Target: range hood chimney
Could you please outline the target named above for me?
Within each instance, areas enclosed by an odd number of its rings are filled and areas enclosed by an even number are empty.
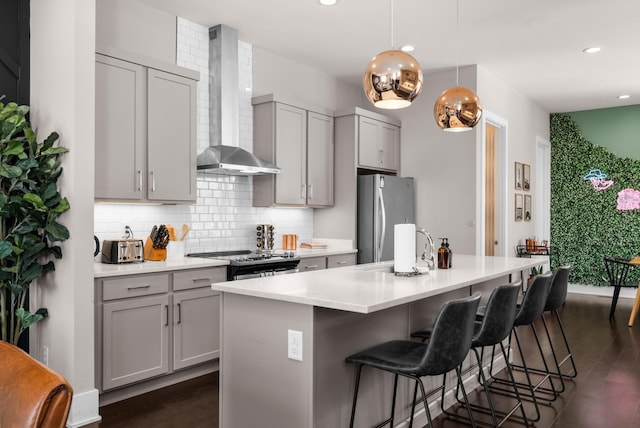
[[[210,142],[211,146],[197,156],[197,170],[212,173],[230,175],[252,175],[275,174],[280,172],[279,168],[261,159],[239,147],[239,119],[240,113],[239,98],[238,41],[237,30],[223,25],[217,25],[209,29],[209,40]]]

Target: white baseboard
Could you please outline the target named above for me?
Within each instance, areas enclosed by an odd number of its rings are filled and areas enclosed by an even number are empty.
[[[568,292],[572,293],[581,294],[593,295],[600,296],[612,297],[614,288],[611,286],[598,286],[578,284],[569,284],[568,288]],[[636,295],[636,288],[622,288],[620,293],[619,298],[627,298],[634,299]]]
[[[73,395],[71,408],[67,422],[67,428],[73,428],[79,427],[100,421],[101,417],[99,414],[99,394],[97,389],[93,389],[86,392],[75,394]]]

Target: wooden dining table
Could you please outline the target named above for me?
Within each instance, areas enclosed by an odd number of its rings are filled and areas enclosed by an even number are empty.
[[[640,306],[640,283],[639,285],[634,302],[631,314],[629,319],[628,326],[632,327],[639,310]],[[630,264],[635,265],[640,265],[640,256],[638,256],[629,261]]]

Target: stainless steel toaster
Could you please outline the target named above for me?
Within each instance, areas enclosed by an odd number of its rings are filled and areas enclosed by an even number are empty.
[[[102,247],[102,262],[113,264],[136,262],[140,262],[144,261],[144,248],[143,241],[138,239],[117,239],[115,240],[104,240]]]

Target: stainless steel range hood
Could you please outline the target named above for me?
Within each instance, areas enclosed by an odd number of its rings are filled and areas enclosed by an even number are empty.
[[[225,145],[209,146],[204,152],[198,155],[197,160],[198,170],[204,170],[207,172],[228,175],[255,175],[276,174],[280,173],[280,168],[265,161],[239,147]]]
[[[239,147],[239,137],[240,127],[239,123],[240,111],[239,98],[238,41],[237,30],[223,25],[217,25],[209,29],[209,62],[210,146],[196,158],[198,171],[218,174],[233,175],[253,175],[276,174],[280,172],[279,168],[257,157],[251,153]]]

